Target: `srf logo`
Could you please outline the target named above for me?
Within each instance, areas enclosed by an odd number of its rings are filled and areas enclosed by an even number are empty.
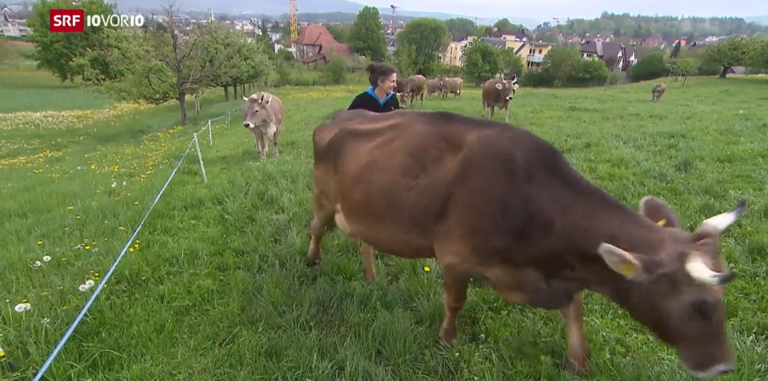
[[[59,33],[80,33],[84,32],[85,26],[85,14],[83,9],[51,9],[49,14],[50,22],[50,32]]]

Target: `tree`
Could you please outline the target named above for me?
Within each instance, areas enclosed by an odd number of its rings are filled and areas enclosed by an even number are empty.
[[[572,86],[595,86],[604,85],[607,81],[610,75],[610,73],[606,65],[601,60],[580,60],[576,66],[575,70],[570,74],[567,80],[567,83]]]
[[[680,58],[682,59],[677,59],[670,62],[670,66],[674,72],[678,77],[683,77],[683,85],[686,85],[688,76],[695,75],[698,73],[699,67],[699,63],[697,59],[691,58]]]
[[[493,26],[498,29],[499,32],[504,34],[508,33],[512,33],[519,32],[526,29],[523,25],[511,23],[510,19],[504,18],[497,21]]]
[[[337,42],[342,43],[347,43],[349,34],[350,28],[345,26],[346,25],[327,25],[327,29]]]
[[[329,83],[334,84],[341,84],[345,82],[347,73],[347,63],[346,58],[337,54],[329,63],[324,69],[324,73],[325,78]]]
[[[511,76],[511,74],[522,74],[524,70],[524,66],[520,57],[511,49],[503,49],[499,52],[500,60],[501,58],[502,71],[506,74]]]
[[[436,65],[439,61],[439,55],[447,46],[450,40],[450,35],[446,26],[442,21],[432,18],[416,18],[406,24],[405,29],[397,34],[397,49],[405,49],[412,48],[414,54],[407,55],[412,60],[409,64],[415,71],[427,75],[434,75],[436,70]],[[400,59],[407,56],[401,54]]]
[[[477,26],[472,20],[465,18],[451,18],[444,21],[448,30],[452,37],[452,41],[460,41],[465,40],[468,36],[472,36],[476,35],[477,31]]]
[[[38,67],[47,69],[62,81],[72,81],[76,79],[87,80],[83,76],[85,68],[82,64],[82,59],[88,52],[102,49],[106,42],[105,35],[110,28],[105,26],[89,27],[82,33],[50,33],[50,9],[83,9],[86,15],[113,15],[113,6],[101,0],[83,0],[77,5],[68,0],[41,0],[33,5],[33,15],[27,22],[32,32],[29,38],[35,45],[35,59],[38,63]],[[91,77],[101,80],[116,79],[116,74],[111,66],[102,57],[90,54],[90,69]],[[93,74],[95,70],[99,74]]]
[[[627,75],[633,81],[639,81],[656,79],[665,75],[667,71],[667,64],[665,58],[665,54],[661,52],[656,52],[644,56],[639,59],[638,62],[629,69]]]
[[[175,20],[176,10],[174,3],[170,2],[165,9],[168,21],[164,28],[151,28],[142,33],[127,36],[116,50],[104,52],[110,54],[111,64],[123,72],[124,79],[108,87],[112,92],[127,98],[140,99],[158,104],[173,99],[179,101],[181,125],[186,125],[188,121],[186,100],[188,95],[195,93],[205,87],[213,85],[222,77],[221,73],[231,64],[238,51],[218,40],[214,23],[198,23],[183,35]]]
[[[481,83],[501,73],[503,69],[501,56],[499,50],[479,40],[475,40],[467,45],[463,54],[464,60],[464,72],[476,79],[476,83]]]
[[[256,36],[256,42],[264,48],[263,51],[268,54],[271,59],[274,58],[275,51],[274,50],[274,42],[273,42],[266,24],[262,22],[260,29],[260,34]]]
[[[722,66],[722,69],[719,78],[725,78],[729,69],[733,66],[746,66],[750,60],[754,61],[754,59],[750,59],[750,55],[754,55],[753,50],[759,47],[754,43],[757,41],[750,38],[739,36],[735,36],[711,45],[707,45],[703,57],[704,61],[711,64]]]
[[[679,54],[681,49],[681,41],[677,41],[674,46],[670,54],[670,58],[672,59],[676,58]]]
[[[356,19],[352,25],[348,37],[348,41],[353,51],[373,61],[381,62],[385,59],[387,51],[387,43],[382,26],[378,9],[371,6],[365,6],[358,14]]]
[[[552,81],[551,85],[557,87],[567,85],[569,78],[573,75],[582,59],[577,49],[567,47],[557,46],[550,49],[544,59],[542,70],[546,75],[550,77]]]

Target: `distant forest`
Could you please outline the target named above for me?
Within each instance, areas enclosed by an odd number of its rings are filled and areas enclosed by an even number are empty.
[[[750,36],[760,33],[768,33],[768,26],[746,21],[742,18],[732,17],[688,17],[681,19],[675,16],[650,16],[623,14],[616,14],[603,12],[599,18],[591,19],[577,19],[563,20],[558,27],[563,34],[571,34],[582,35],[586,33],[645,39],[653,37],[662,38],[667,41],[692,35],[696,38],[711,36],[725,36],[737,34]],[[552,23],[546,22],[537,27],[533,32],[540,33],[552,32],[553,27]]]

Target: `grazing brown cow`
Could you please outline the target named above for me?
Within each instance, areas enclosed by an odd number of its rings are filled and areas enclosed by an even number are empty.
[[[482,90],[483,116],[485,116],[486,110],[490,109],[489,119],[492,119],[494,112],[494,108],[505,109],[505,121],[509,122],[509,102],[513,99],[518,87],[516,75],[512,80],[505,80],[501,78],[497,78],[491,79],[482,84]]]
[[[664,94],[666,90],[666,85],[662,82],[656,82],[653,87],[652,90],[652,101],[658,101]]]
[[[440,86],[440,81],[437,79],[433,79],[431,80],[427,80],[426,83],[426,91],[428,96],[432,96],[433,94],[437,94],[439,95],[442,91],[441,84]]]
[[[652,197],[642,198],[638,214],[580,175],[557,149],[529,131],[502,123],[443,112],[403,112],[378,114],[355,110],[343,112],[314,130],[313,197],[314,209],[307,265],[319,264],[322,236],[335,225],[364,243],[361,249],[366,280],[374,279],[373,250],[405,258],[435,258],[442,264],[445,311],[439,337],[448,344],[456,339],[456,318],[466,301],[469,278],[481,275],[506,301],[561,311],[565,319],[570,371],[586,373],[590,354],[583,330],[583,309],[578,292],[585,289],[601,293],[628,311],[632,318],[649,328],[658,338],[677,349],[681,362],[697,377],[711,377],[734,369],[734,356],[726,338],[723,285],[733,278],[719,252],[718,235],[745,211],[743,201],[735,210],[704,220],[693,234],[681,229],[673,212],[664,202]]]
[[[398,77],[396,80],[396,84],[395,93],[400,96],[400,102],[403,108],[405,106],[404,101],[404,91],[406,87],[406,81]]]
[[[414,75],[406,78],[405,89],[403,95],[403,107],[413,102],[416,97],[420,97],[422,106],[424,103],[424,95],[426,91],[426,78],[422,75]]]
[[[260,154],[261,158],[265,158],[268,150],[266,139],[272,140],[275,157],[279,156],[279,136],[282,130],[282,125],[284,117],[284,107],[282,102],[276,95],[266,92],[260,92],[247,97],[242,97],[245,102],[242,108],[243,116],[243,126],[254,134],[256,146]]]
[[[443,75],[438,77],[443,93],[443,99],[447,98],[449,94],[454,94],[454,98],[459,97],[460,99],[463,85],[463,79],[459,77],[447,77]]]

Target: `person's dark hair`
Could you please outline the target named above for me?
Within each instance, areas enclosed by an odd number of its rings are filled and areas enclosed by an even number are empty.
[[[390,76],[396,72],[395,68],[391,66],[384,64],[373,62],[368,65],[366,69],[370,74],[369,78],[369,82],[372,87],[376,88],[381,80]]]

